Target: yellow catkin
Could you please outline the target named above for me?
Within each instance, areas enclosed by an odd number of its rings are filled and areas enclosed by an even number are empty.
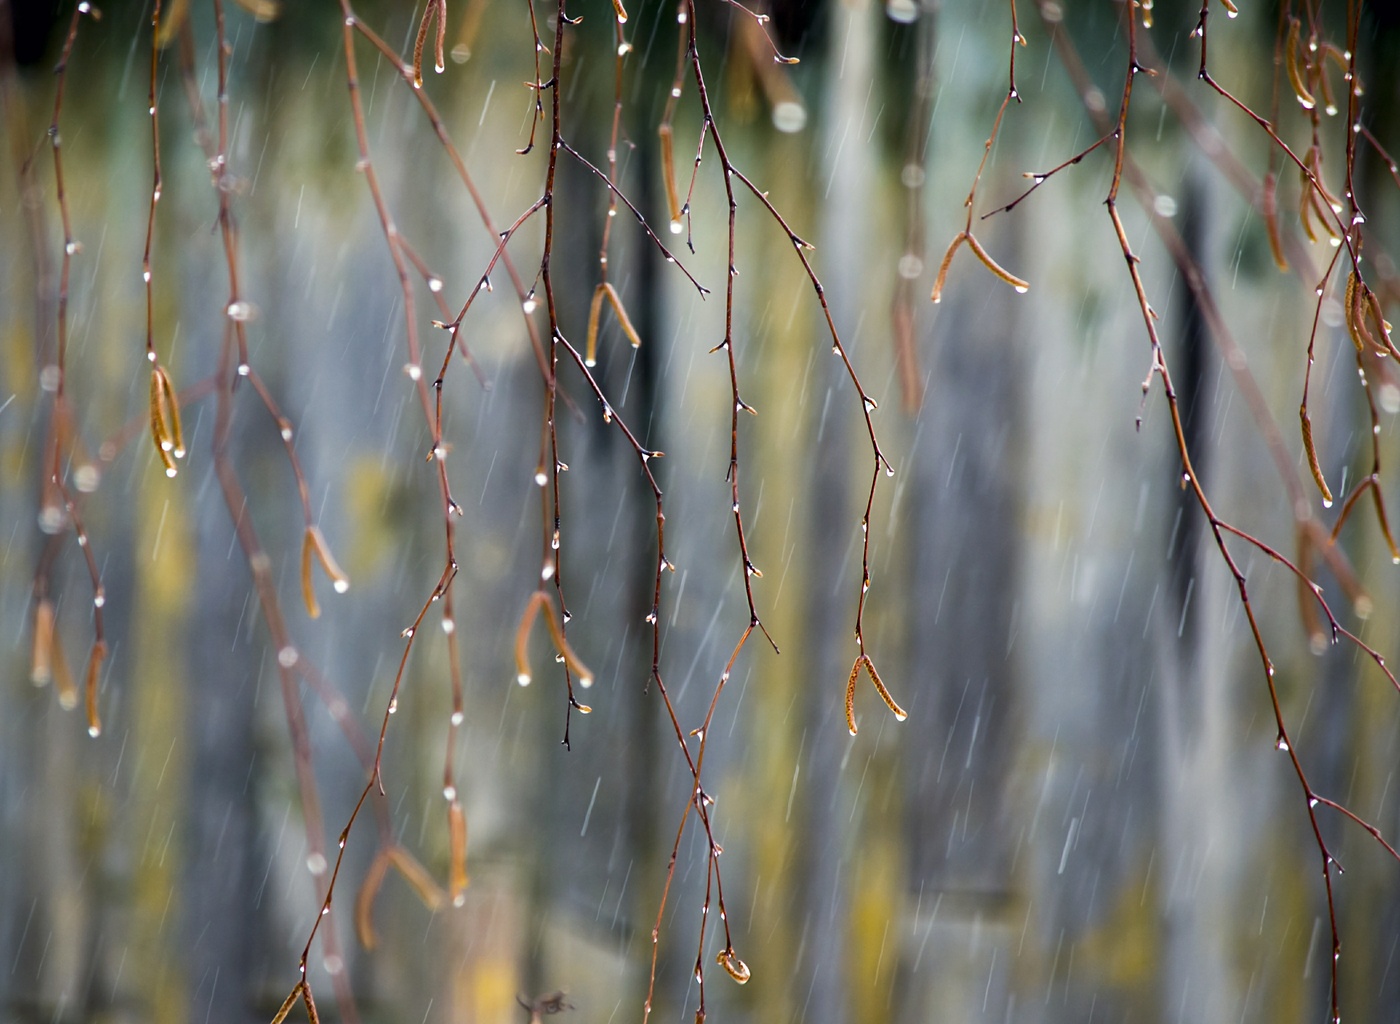
[[[672,222],[679,222],[682,216],[682,210],[676,180],[674,164],[673,131],[670,124],[663,124],[657,129],[661,151],[661,164],[668,205]]]
[[[354,912],[354,923],[357,936],[362,946],[367,950],[374,950],[377,944],[377,937],[373,924],[373,905],[386,873],[389,863],[389,852],[381,849],[371,863],[357,893]]]
[[[270,1024],[282,1024],[287,1018],[292,1008],[300,997],[304,982],[298,982],[272,1019]]]
[[[597,343],[601,314],[602,303],[604,299],[606,284],[600,284],[595,289],[590,305],[585,347],[585,365],[592,366],[596,364]]]
[[[310,528],[304,533],[301,558],[301,581],[302,593],[307,613],[310,618],[315,619],[320,616],[321,610],[315,594],[314,585],[312,576],[313,544]]]
[[[349,578],[340,567],[332,555],[329,545],[319,527],[312,525],[308,530],[317,558],[324,572],[332,582],[333,588],[337,593],[345,593],[349,588]]]
[[[79,699],[79,693],[61,643],[55,637],[52,649],[52,681],[59,704],[64,710],[71,710],[77,706]]]
[[[150,382],[149,413],[151,433],[157,453],[163,464],[167,476],[174,476],[177,471],[173,456],[175,444],[165,400],[164,371],[158,366],[152,369]]]
[[[907,718],[907,714],[895,701],[881,679],[869,655],[863,657],[864,667],[872,682],[886,705],[898,721],[904,722]]]
[[[307,1013],[310,1024],[320,1024],[320,1019],[310,987],[303,981],[301,994]]]
[[[932,302],[936,304],[941,302],[942,291],[953,259],[959,247],[969,237],[966,232],[959,232],[948,247],[940,264],[930,298]]]
[[[188,16],[189,10],[189,0],[169,0],[162,13],[156,36],[157,46],[163,48],[169,44]]]
[[[1284,49],[1285,63],[1288,77],[1299,103],[1304,109],[1311,110],[1316,106],[1316,100],[1306,86],[1300,66],[1298,51],[1301,22],[1295,18],[1290,18],[1289,29]]]
[[[752,976],[749,967],[730,949],[726,949],[717,956],[717,963],[722,966],[732,979],[740,985],[746,984]]]
[[[445,903],[445,895],[426,868],[401,846],[394,846],[388,852],[389,861],[429,910],[437,910]]]
[[[467,838],[466,821],[460,802],[454,799],[449,806],[449,834],[450,846],[449,889],[454,905],[461,906],[465,901],[465,893],[468,883],[466,864]]]
[[[55,615],[53,603],[45,597],[36,604],[34,616],[31,667],[31,680],[36,687],[47,684],[52,679],[52,657],[54,638]]]
[[[1356,300],[1356,276],[1353,271],[1348,277],[1344,293],[1343,309],[1348,331],[1358,352],[1364,351],[1364,347],[1359,327],[1358,306]]]
[[[853,665],[848,681],[845,704],[846,719],[850,736],[856,736],[858,731],[854,713],[854,704],[855,690],[863,657],[858,657]]]
[[[1023,294],[1029,291],[1029,283],[1005,270],[991,257],[971,233],[966,233],[967,242],[974,252],[987,268],[996,276],[1010,285],[1019,293]]]
[[[1395,358],[1400,358],[1400,352],[1396,348],[1391,338],[1392,325],[1385,319],[1377,295],[1368,287],[1362,285],[1365,303],[1379,340],[1378,347],[1382,348]]]
[[[1323,498],[1324,506],[1329,507],[1333,504],[1333,496],[1325,480],[1316,451],[1310,418],[1305,404],[1300,406],[1300,416],[1303,442],[1311,473],[1318,488]]]
[[[528,640],[531,627],[542,603],[549,599],[543,591],[535,591],[527,602],[516,631],[514,650],[518,685],[528,686],[532,679],[528,657]]]
[[[274,0],[233,0],[237,5],[252,15],[256,20],[264,22],[274,20],[280,15],[282,5]]]
[[[106,642],[99,641],[94,643],[89,658],[86,673],[85,685],[86,711],[89,735],[95,738],[101,734],[102,725],[98,709],[99,684],[101,668],[106,656]]]
[[[1314,243],[1318,240],[1316,232],[1312,229],[1311,218],[1311,206],[1310,195],[1312,187],[1309,175],[1305,172],[1300,172],[1301,184],[1299,199],[1299,216],[1301,228],[1309,241]]]
[[[1276,265],[1280,271],[1287,271],[1289,266],[1283,252],[1278,216],[1277,201],[1277,186],[1275,174],[1271,171],[1265,177],[1263,185],[1263,201],[1265,222],[1271,250]]]
[[[1387,544],[1393,563],[1400,564],[1400,549],[1397,545],[1390,527],[1378,478],[1373,477],[1370,489],[1382,534]]]
[[[605,282],[602,286],[618,320],[619,326],[634,348],[640,347],[641,339],[631,321],[616,291],[610,283]]]
[[[168,373],[162,368],[160,373],[162,397],[173,446],[172,454],[177,460],[185,456],[185,447],[178,400]]]

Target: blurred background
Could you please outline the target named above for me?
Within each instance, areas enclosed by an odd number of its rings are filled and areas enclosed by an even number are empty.
[[[1012,213],[976,221],[1098,137],[1085,105],[1116,110],[1126,58],[1121,4],[1020,4],[1017,90],[978,188],[973,230],[1030,292],[1021,296],[961,249],[937,307],[927,299],[1007,85],[1010,10],[1003,3],[774,3],[764,26],[730,4],[703,5],[696,28],[709,94],[731,157],[805,240],[896,474],[881,481],[871,516],[867,648],[909,720],[899,725],[862,680],[850,738],[844,710],[872,458],[859,406],[792,243],[751,195],[738,194],[734,339],[741,384],[740,479],[756,606],[782,654],[751,638],[718,702],[703,761],[735,950],[753,972],[742,988],[715,966],[717,906],[705,934],[705,1011],[723,1021],[1318,1021],[1328,1010],[1330,918],[1304,796],[1277,739],[1269,692],[1234,583],[1186,491],[1159,382],[1144,399],[1149,343],[1103,202],[1113,170],[1108,147],[1052,179]],[[186,466],[168,480],[148,438],[142,255],[151,182],[149,5],[113,1],[79,24],[60,117],[73,236],[67,388],[81,441],[64,460],[106,595],[101,737],[31,678],[37,570],[57,608],[56,647],[79,680],[93,634],[91,582],[71,529],[40,529],[62,237],[47,130],[70,4],[0,0],[5,166],[0,188],[0,1020],[266,1022],[295,983],[324,862],[367,777],[355,746],[376,736],[409,626],[443,571],[442,507],[405,344],[403,298],[358,160],[337,5],[300,2],[265,24],[230,5],[230,151],[251,362],[291,423],[314,517],[353,583],[310,621],[298,593],[303,516],[277,425],[246,387],[234,393],[230,452],[294,642],[320,822],[302,800],[273,644],[211,462],[215,374],[229,295],[215,192],[180,78],[184,59],[209,111],[217,90],[212,10],[192,5],[188,57],[164,50],[159,73],[165,180],[153,250],[156,345],[185,401]],[[560,371],[561,554],[571,642],[598,678],[564,745],[564,677],[538,624],[530,647],[534,685],[516,686],[515,636],[546,545],[537,472],[543,388],[517,297],[499,272],[462,331],[483,378],[455,361],[443,387],[446,465],[460,506],[454,600],[465,700],[452,781],[467,812],[469,884],[462,905],[432,909],[392,870],[371,906],[378,947],[365,951],[353,928],[355,898],[381,844],[396,841],[446,886],[450,859],[444,778],[452,673],[436,607],[413,649],[385,749],[384,790],[356,824],[309,975],[324,1020],[526,1021],[529,1003],[595,1022],[641,1017],[668,859],[693,783],[649,674],[656,510],[634,453],[571,368]],[[1290,273],[1278,272],[1255,200],[1269,160],[1264,133],[1196,82],[1195,10],[1159,10],[1145,61],[1172,74],[1138,81],[1127,134],[1154,213],[1181,232],[1238,346],[1227,361],[1142,207],[1125,189],[1122,206],[1185,412],[1188,440],[1218,514],[1293,557],[1307,522],[1334,523],[1311,484],[1296,425],[1316,285],[1333,250],[1300,232],[1296,171],[1278,188]],[[677,66],[676,6],[631,4],[617,181],[710,294],[704,301],[623,210],[612,224],[609,273],[643,342],[636,351],[605,312],[596,375],[618,413],[650,449],[667,510],[661,670],[685,731],[699,726],[747,617],[727,476],[732,396],[723,352],[726,206],[714,145],[706,143],[692,202],[694,256],[671,234],[658,133]],[[1349,644],[1311,646],[1295,579],[1243,542],[1232,542],[1268,647],[1290,736],[1314,789],[1396,836],[1397,695],[1378,667]],[[530,131],[534,49],[525,5],[449,0],[446,71],[424,83],[499,228],[540,196],[548,146],[518,157]],[[386,202],[455,311],[496,249],[431,125],[394,68],[356,41],[370,150]],[[1388,1020],[1400,1002],[1400,866],[1367,833],[1321,806],[1321,833],[1346,872],[1336,883],[1341,1005],[1349,1019]],[[1371,471],[1370,420],[1334,277],[1318,328],[1311,403],[1319,458],[1339,496]],[[612,6],[584,0],[565,39],[561,92],[567,141],[606,167],[617,47]],[[661,922],[653,1018],[692,1020],[709,846],[689,816]],[[583,339],[609,197],[598,177],[564,159],[555,192],[554,282],[564,334]],[[1366,601],[1311,560],[1341,622],[1386,656],[1396,652],[1397,577],[1368,501],[1339,534]],[[1212,70],[1245,101],[1270,110],[1278,8],[1246,3],[1238,20],[1211,19]],[[1396,24],[1367,7],[1358,46],[1368,130],[1397,146]],[[1364,146],[1355,163],[1379,294],[1389,304],[1397,191],[1386,161]],[[363,3],[362,20],[407,56],[422,13],[405,4]],[[684,194],[702,121],[689,74],[675,110],[675,165]],[[1379,368],[1381,466],[1394,466],[1400,388]],[[433,369],[444,351],[433,294],[416,279],[414,312]],[[541,256],[542,213],[510,243],[527,280]],[[1323,142],[1328,180],[1341,192],[1345,124],[1335,118]],[[1305,147],[1310,131],[1284,82],[1282,134]],[[1343,40],[1345,10],[1328,8],[1318,30]],[[1083,61],[1078,95],[1055,35]]]

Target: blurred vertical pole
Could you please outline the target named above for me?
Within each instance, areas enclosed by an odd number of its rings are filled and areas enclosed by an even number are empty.
[[[1188,491],[1178,488],[1176,516],[1167,548],[1173,597],[1155,623],[1164,678],[1157,688],[1161,711],[1159,848],[1162,868],[1158,891],[1164,943],[1159,1012],[1163,1019],[1225,1020],[1239,1017],[1227,944],[1233,928],[1231,890],[1238,843],[1232,836],[1232,792],[1236,789],[1231,748],[1238,734],[1229,687],[1230,671],[1222,629],[1224,602],[1235,597],[1228,581],[1215,565],[1218,556],[1196,501]],[[1184,282],[1178,286],[1180,331],[1173,362],[1185,437],[1194,467],[1209,490],[1208,470],[1213,464],[1217,369],[1200,307]],[[1181,229],[1185,246],[1207,282],[1213,279],[1211,212],[1203,168],[1194,160],[1189,163],[1183,185]],[[1171,463],[1173,475],[1181,474],[1179,459]]]
[[[844,678],[854,651],[848,584],[855,576],[848,555],[858,540],[858,515],[851,486],[853,417],[858,406],[840,359],[819,355],[812,377],[807,446],[812,455],[809,496],[807,589],[802,657],[807,679],[822,682],[820,698],[804,701],[806,738],[801,773],[804,803],[796,858],[800,935],[792,996],[799,1019],[809,1024],[835,1024],[849,1018],[848,938],[850,909],[846,880],[850,867],[848,826],[853,798],[842,768],[851,742],[844,724],[839,684]],[[822,270],[827,299],[844,343],[859,351],[859,311],[871,202],[869,97],[874,63],[876,9],[866,0],[842,0],[831,5],[825,73],[824,124],[820,142],[825,193],[821,208]]]
[[[1023,300],[968,259],[968,284],[950,291],[936,314],[927,307],[923,332],[930,373],[906,468],[908,666],[904,767],[907,897],[894,1006],[898,1020],[1002,1021],[1015,1018],[1010,977],[1022,919],[1012,880],[1018,830],[1013,826],[1012,787],[1018,738],[1016,641],[1022,617],[1023,510],[1028,483],[1026,416],[1029,362],[1018,331]],[[1011,217],[978,224],[978,237],[995,252],[1014,251],[1006,265],[1017,264],[1025,218]],[[932,62],[937,4],[920,6],[921,61]],[[921,68],[922,89],[934,89],[931,69]],[[929,251],[936,256],[947,241],[938,237]],[[982,184],[996,184],[996,166]]]
[[[1400,805],[1395,796],[1397,717],[1395,695],[1367,663],[1344,645],[1334,644],[1327,651],[1317,673],[1321,690],[1329,693],[1324,754],[1326,767],[1310,780],[1325,795],[1329,786],[1393,842],[1400,829]],[[1342,902],[1339,912],[1352,939],[1345,941],[1341,962],[1345,1017],[1362,1020],[1382,1020],[1400,1004],[1400,891],[1395,884],[1396,864],[1374,848],[1371,838],[1337,818],[1328,837],[1344,838],[1340,859],[1350,870],[1339,892]],[[1387,160],[1369,146],[1357,145],[1355,187],[1367,219],[1366,232],[1376,240],[1396,238],[1400,212]],[[1361,83],[1392,82],[1400,51],[1400,10],[1390,5],[1374,5],[1366,11],[1370,26],[1363,22],[1357,55]],[[1324,463],[1337,480],[1344,457],[1362,474],[1369,472],[1368,447],[1351,432],[1361,420],[1364,398],[1349,388],[1349,400],[1331,402]],[[1396,586],[1383,541],[1372,524],[1357,532],[1348,553],[1359,570],[1368,565],[1382,570],[1365,580],[1375,596],[1394,599]],[[1389,141],[1400,137],[1400,89],[1370,89],[1363,97],[1366,127],[1395,154]],[[1388,616],[1373,616],[1363,636],[1380,650],[1396,650],[1396,623]],[[1338,379],[1347,379],[1354,370],[1354,352],[1342,327],[1334,332]],[[1325,979],[1319,976],[1312,1005],[1313,1019],[1324,1019]],[[1390,385],[1400,386],[1392,367]],[[1393,435],[1393,420],[1382,429]],[[1336,699],[1343,693],[1355,694],[1348,700]]]
[[[192,601],[184,707],[185,806],[183,812],[183,954],[191,1017],[212,1024],[244,1024],[257,1019],[253,1004],[252,958],[267,930],[259,928],[255,900],[262,887],[251,863],[256,844],[254,718],[257,706],[264,631],[256,617],[252,586],[221,489],[213,479],[214,467],[208,462],[198,468],[192,537],[197,582]],[[239,409],[225,456],[241,466],[249,448],[250,393],[239,393],[234,400]],[[212,267],[204,281],[184,289],[196,307],[187,311],[188,322],[208,325],[207,302],[222,287]],[[197,336],[196,358],[203,367],[218,360],[219,331],[207,325]],[[264,684],[276,687],[271,674]]]
[[[666,730],[655,680],[651,678],[652,654],[649,630],[627,633],[637,637],[631,655],[634,668],[621,691],[627,702],[627,741],[624,752],[624,777],[627,781],[623,811],[629,855],[638,867],[639,878],[630,901],[637,929],[644,930],[655,911],[656,895],[664,884],[664,854],[657,810],[661,805],[661,773],[655,768],[667,756],[677,756],[663,744]],[[664,326],[663,285],[659,278],[660,255],[644,236],[636,240],[633,255],[639,284],[632,299],[632,316],[643,343],[636,351],[627,412],[647,445],[655,450],[670,450],[663,428],[665,413],[659,400],[660,374],[670,344]],[[657,196],[658,163],[655,131],[642,129],[635,134],[636,190],[640,207],[649,224],[662,224],[668,216]],[[639,541],[632,547],[629,581],[628,623],[644,623],[651,608],[654,585],[655,549]],[[649,521],[656,528],[654,498],[639,473],[632,473],[631,501],[635,536],[645,537]],[[651,469],[664,493],[668,485],[666,459],[652,462]],[[616,457],[623,465],[635,465],[635,453],[615,442]],[[669,980],[678,972],[664,963],[661,978]],[[644,981],[638,972],[638,1003],[645,998]],[[669,959],[669,945],[662,952]]]

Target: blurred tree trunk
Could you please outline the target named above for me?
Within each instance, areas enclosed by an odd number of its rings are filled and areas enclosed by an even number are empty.
[[[1016,907],[1012,865],[1017,845],[1011,784],[1016,763],[1019,601],[1025,450],[1026,366],[1014,303],[978,297],[953,296],[945,302],[933,332],[934,348],[918,439],[910,455],[907,503],[909,564],[910,718],[919,731],[907,738],[905,773],[906,842],[912,929],[906,929],[898,1002],[900,1020],[1004,1020],[1009,1012],[1006,1002]],[[995,253],[1017,246],[1015,221],[1006,221],[1002,231],[982,233]]]
[[[821,313],[810,311],[816,349],[805,433],[810,461],[807,498],[805,615],[801,626],[803,675],[816,685],[816,693],[802,701],[804,738],[800,768],[803,783],[800,826],[806,840],[796,850],[797,924],[801,930],[793,983],[794,1019],[812,1024],[839,1024],[852,1016],[850,935],[854,838],[848,831],[855,793],[845,767],[849,750],[858,741],[846,735],[840,686],[855,655],[850,580],[859,578],[859,509],[852,484],[854,466],[869,467],[867,458],[853,459],[852,437],[860,406],[840,359],[827,353]],[[873,197],[868,96],[873,84],[879,8],[865,0],[830,4],[820,141],[812,140],[824,157],[814,188],[825,188],[820,220],[825,290],[843,343],[858,351],[861,346],[860,297],[866,266]]]

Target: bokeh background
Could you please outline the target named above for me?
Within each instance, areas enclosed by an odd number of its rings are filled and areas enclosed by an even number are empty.
[[[1018,296],[962,250],[938,307],[927,298],[1007,83],[1007,4],[834,0],[772,5],[771,39],[801,64],[776,66],[754,21],[728,4],[702,5],[698,31],[709,87],[732,158],[808,240],[838,327],[872,396],[881,443],[896,468],[874,503],[867,641],[908,720],[899,725],[862,683],[855,739],[843,721],[870,455],[859,409],[790,241],[750,196],[738,202],[736,341],[744,397],[760,414],[740,421],[742,488],[758,609],[783,654],[751,640],[719,702],[704,761],[736,950],[754,974],[742,989],[715,967],[714,910],[705,948],[707,1013],[722,1021],[1318,1021],[1328,1009],[1329,933],[1320,862],[1234,586],[1181,479],[1160,386],[1143,398],[1149,345],[1103,202],[1113,167],[1106,149],[1052,180],[1012,213],[975,223],[979,239],[1032,288]],[[30,679],[35,569],[51,551],[61,647],[79,671],[92,636],[90,583],[70,532],[60,546],[38,526],[61,233],[46,132],[69,3],[1,2],[5,158],[0,207],[0,1020],[265,1022],[288,993],[318,903],[275,658],[211,463],[212,397],[187,402],[188,467],[168,481],[143,430],[147,397],[141,257],[150,184],[149,5],[113,1],[79,27],[61,119],[74,235],[69,392],[98,485],[79,500],[108,599],[102,736]],[[449,467],[462,508],[455,593],[467,711],[454,754],[470,832],[465,905],[431,910],[392,872],[373,906],[378,948],[359,946],[350,911],[384,828],[445,883],[449,856],[442,774],[450,708],[448,653],[434,616],[414,649],[385,752],[386,799],[351,834],[331,922],[353,1008],[339,1001],[318,943],[310,976],[327,1021],[525,1021],[535,997],[563,991],[569,1020],[639,1019],[668,857],[692,783],[654,688],[647,689],[655,511],[632,452],[569,370],[560,379],[580,413],[560,412],[563,567],[573,642],[598,679],[564,749],[564,684],[537,629],[534,686],[515,686],[514,630],[540,572],[538,457],[542,386],[513,291],[502,281],[474,307],[464,333],[488,386],[457,362],[444,387]],[[404,348],[402,300],[355,150],[336,4],[293,3],[268,24],[229,7],[231,164],[253,362],[291,421],[315,516],[354,584],[313,623],[300,608],[301,509],[276,427],[246,388],[236,393],[232,456],[298,648],[373,737],[411,621],[442,570],[441,508]],[[1296,174],[1283,174],[1284,233],[1313,270],[1279,274],[1249,192],[1269,165],[1265,135],[1196,82],[1195,10],[1158,10],[1151,43],[1204,121],[1194,135],[1144,76],[1128,123],[1131,152],[1207,277],[1240,350],[1228,368],[1140,206],[1122,204],[1182,397],[1198,465],[1220,514],[1293,553],[1300,517],[1334,521],[1312,492],[1295,425],[1316,282],[1331,251],[1298,231]],[[652,449],[668,515],[662,671],[686,729],[698,726],[747,618],[726,478],[731,398],[722,340],[726,208],[713,147],[707,146],[693,202],[695,255],[681,259],[715,293],[703,302],[622,211],[612,231],[611,274],[644,341],[636,353],[606,317],[597,374],[618,411]],[[1283,712],[1314,787],[1397,835],[1397,695],[1377,667],[1346,644],[1311,652],[1293,578],[1234,542],[1274,662]],[[498,223],[539,197],[546,154],[514,155],[528,135],[533,48],[526,5],[449,0],[448,69],[424,83]],[[215,372],[228,292],[217,208],[172,48],[160,64],[165,182],[154,251],[157,345],[182,390]],[[1096,137],[1051,37],[1065,32],[1112,112],[1126,65],[1121,4],[1021,3],[1018,90],[979,187],[978,217]],[[460,304],[495,249],[432,130],[392,67],[357,46],[373,161],[400,227]],[[1346,871],[1337,884],[1342,1009],[1350,1019],[1390,1020],[1400,1002],[1400,866],[1361,829],[1324,812],[1322,832]],[[660,231],[667,222],[657,131],[676,65],[676,7],[641,1],[629,21],[618,181]],[[1339,303],[1328,298],[1317,338],[1312,417],[1333,488],[1370,471],[1369,421]],[[615,48],[611,4],[582,0],[566,42],[562,95],[569,141],[600,165],[607,159]],[[564,160],[556,192],[555,281],[565,333],[583,337],[608,195],[595,177]],[[690,818],[660,932],[655,1020],[691,1019],[708,850]],[[1364,621],[1319,567],[1342,622],[1386,655],[1396,651],[1397,578],[1373,516],[1362,506],[1339,537],[1375,609]],[[1243,2],[1239,19],[1212,18],[1214,73],[1247,101],[1269,109],[1277,7]],[[300,686],[329,847],[366,778],[353,746],[313,688]],[[1397,146],[1396,26],[1366,6],[1359,45],[1368,127]],[[1379,281],[1396,222],[1396,183],[1367,149],[1355,165]],[[407,4],[363,4],[363,20],[408,55],[420,15]],[[213,14],[193,5],[193,60],[205,105],[215,96]],[[690,79],[674,120],[683,189],[701,123]],[[1308,502],[1297,510],[1263,439],[1278,429]],[[414,294],[433,365],[442,355],[430,293]],[[528,277],[540,256],[539,219],[511,244]],[[1392,400],[1380,423],[1383,466],[1396,463]],[[1306,143],[1307,127],[1284,89],[1285,136]],[[1339,182],[1344,125],[1326,138],[1329,180]],[[1262,419],[1239,386],[1243,372],[1266,400]],[[1346,12],[1327,7],[1321,24],[1336,37]]]

